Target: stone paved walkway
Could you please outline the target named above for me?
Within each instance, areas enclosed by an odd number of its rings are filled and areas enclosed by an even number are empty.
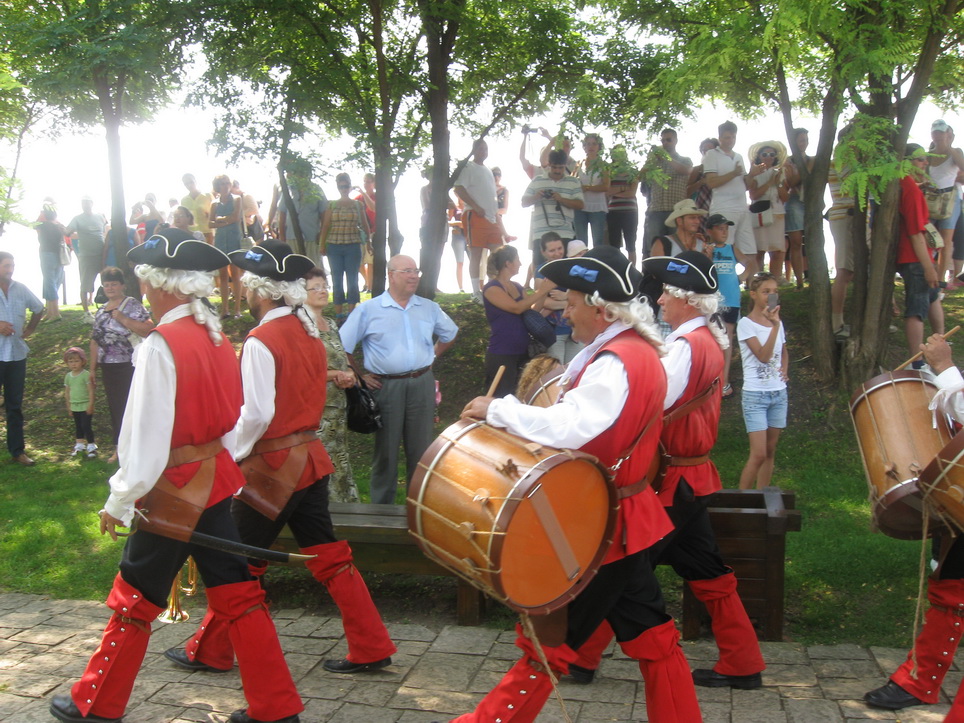
[[[388,624],[389,630],[399,649],[390,668],[356,678],[328,674],[320,666],[323,657],[342,657],[346,650],[339,619],[280,609],[273,614],[289,664],[307,708],[301,718],[306,723],[426,723],[469,711],[518,657],[511,633],[488,629],[447,626],[436,632],[422,625]],[[763,643],[763,652],[769,669],[764,673],[764,688],[754,691],[697,689],[706,723],[821,723],[881,721],[936,723],[942,721],[963,674],[962,656],[944,683],[943,704],[907,709],[899,714],[870,710],[859,700],[865,691],[878,686],[903,659],[904,650],[860,647],[855,645],[807,646],[790,643]],[[0,599],[0,722],[21,723],[51,720],[47,709],[50,696],[66,692],[82,671],[107,619],[106,608],[99,603],[51,600],[33,595],[1,594]],[[190,623],[156,626],[124,723],[222,723],[232,711],[244,705],[237,672],[219,675],[181,672],[162,657],[166,648],[183,643],[193,630],[200,609],[193,600],[185,606],[196,615]],[[643,687],[636,664],[616,650],[604,660],[597,682],[587,687],[562,682],[568,715],[574,723],[605,721],[647,721]],[[694,667],[711,665],[716,655],[712,641],[684,643],[685,653]],[[566,721],[557,702],[551,699],[537,721],[544,723]]]

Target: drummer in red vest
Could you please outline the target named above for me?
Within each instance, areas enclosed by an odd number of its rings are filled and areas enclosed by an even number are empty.
[[[661,359],[669,380],[661,445],[667,468],[656,492],[676,528],[649,551],[652,564],[669,564],[687,582],[695,596],[707,606],[720,656],[714,668],[693,670],[693,681],[699,686],[756,689],[762,685],[761,672],[765,667],[757,638],[737,591],[737,582],[732,569],[724,565],[707,512],[707,498],[722,487],[717,469],[708,456],[717,439],[720,413],[723,351],[729,344],[724,330],[711,318],[718,308],[718,279],[715,265],[702,253],[693,250],[674,257],[651,257],[643,262],[643,270],[663,283],[663,292],[658,301],[665,321],[673,330],[665,340],[667,354]],[[579,650],[580,658],[569,668],[576,682],[589,683],[612,636],[606,624]]]
[[[110,479],[111,493],[100,515],[100,531],[117,539],[116,527],[130,527],[135,514],[135,502],[146,496],[137,529],[129,536],[107,605],[114,611],[98,648],[70,695],[53,696],[49,712],[60,721],[98,723],[121,720],[149,642],[151,623],[165,608],[173,580],[189,555],[194,558],[206,588],[209,607],[215,611],[237,655],[247,708],[233,712],[230,723],[269,721],[296,723],[303,706],[291,677],[259,584],[250,573],[245,558],[195,545],[148,531],[166,519],[174,526],[237,542],[239,534],[230,514],[231,497],[245,481],[229,450],[242,403],[242,386],[235,353],[213,313],[201,301],[214,291],[214,272],[230,263],[226,254],[187,233],[171,227],[128,252],[158,325],[138,347],[131,391],[119,439],[120,468]],[[169,515],[159,515],[156,503],[162,497],[175,502]]]
[[[566,389],[556,404],[546,408],[524,405],[512,396],[500,400],[481,396],[468,403],[461,416],[484,420],[534,442],[562,448],[579,449],[597,457],[613,473],[620,503],[612,543],[597,574],[563,612],[561,644],[540,646],[555,675],[565,674],[578,646],[583,644],[605,619],[610,624],[623,651],[638,662],[645,683],[647,715],[655,723],[694,723],[702,719],[687,661],[679,645],[679,634],[668,614],[646,550],[671,531],[671,523],[645,476],[659,439],[666,382],[660,358],[664,350],[650,308],[637,299],[641,275],[616,248],[601,245],[581,257],[551,261],[540,271],[569,292],[566,313],[575,340],[586,345],[568,365],[563,379]],[[524,723],[535,720],[554,687],[540,660],[537,644],[519,632],[516,644],[525,654],[471,714],[463,715],[457,721]]]
[[[871,707],[892,710],[939,702],[942,684],[954,658],[964,629],[964,536],[942,535],[940,539],[939,565],[928,579],[928,600],[930,605],[925,615],[924,624],[907,658],[884,685],[865,694],[864,700]],[[940,409],[959,422],[964,422],[964,377],[953,363],[950,347],[941,334],[933,334],[920,348],[935,377],[934,382],[939,389],[931,404],[932,408]],[[964,723],[964,682],[957,692],[944,723]]]
[[[353,559],[349,543],[336,539],[328,507],[328,478],[334,467],[316,432],[325,404],[327,364],[325,349],[313,321],[302,305],[308,295],[303,275],[315,265],[308,257],[294,254],[286,243],[270,240],[250,249],[231,252],[231,262],[245,271],[241,279],[252,315],[259,322],[243,343],[241,359],[244,404],[237,427],[236,453],[247,481],[231,507],[243,542],[259,547],[268,548],[287,524],[302,553],[316,556],[305,563],[315,578],[325,586],[341,612],[349,653],[345,659],[324,661],[323,667],[330,672],[351,673],[381,669],[391,664],[391,655],[396,651]],[[218,672],[232,669],[234,653],[218,611],[211,608],[185,649],[168,649],[165,656],[183,668]],[[252,560],[252,572],[261,575],[267,564]]]

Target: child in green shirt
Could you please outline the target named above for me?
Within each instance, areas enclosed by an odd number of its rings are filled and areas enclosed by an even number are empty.
[[[78,347],[70,347],[64,354],[64,360],[70,370],[65,377],[65,401],[68,413],[72,415],[74,420],[76,438],[73,455],[86,453],[87,458],[91,459],[96,457],[97,446],[94,441],[92,422],[94,407],[94,392],[93,379],[86,368],[87,358],[83,350]]]

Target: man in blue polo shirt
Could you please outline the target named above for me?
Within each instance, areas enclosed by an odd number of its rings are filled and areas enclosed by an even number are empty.
[[[7,430],[7,448],[14,461],[25,466],[32,466],[34,462],[25,452],[22,405],[25,382],[28,347],[24,340],[35,330],[43,315],[44,305],[26,286],[12,279],[15,267],[13,255],[7,252],[0,252],[0,377],[5,403]],[[32,313],[30,321],[25,320],[28,308]]]
[[[346,351],[351,355],[361,342],[365,365],[370,372],[364,380],[375,389],[382,416],[383,427],[376,434],[370,485],[372,503],[390,504],[395,502],[399,445],[404,445],[406,461],[406,483],[410,480],[417,464],[433,437],[435,382],[431,367],[434,361],[454,343],[459,328],[435,302],[415,295],[421,273],[412,257],[397,255],[388,262],[388,291],[354,308],[339,332]]]

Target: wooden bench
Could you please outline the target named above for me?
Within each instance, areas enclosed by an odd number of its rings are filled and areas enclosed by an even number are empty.
[[[785,539],[786,531],[800,530],[800,513],[795,508],[795,494],[770,487],[765,490],[724,490],[714,495],[710,503],[710,517],[726,563],[734,568],[739,580],[739,592],[750,617],[756,623],[762,640],[782,640],[783,622]],[[426,558],[408,532],[405,506],[355,503],[330,503],[330,509],[337,536],[351,544],[356,565],[363,571],[455,576],[450,572]],[[459,625],[478,625],[484,612],[485,596],[464,580],[457,578],[457,612]],[[698,638],[706,613],[704,607],[684,585],[682,625],[684,639]],[[275,544],[275,548],[295,552],[298,548],[286,527]]]
[[[354,503],[330,503],[329,507],[337,537],[350,542],[356,566],[362,571],[451,576],[456,577],[453,573],[429,560],[416,545],[415,539],[409,534],[405,506],[401,505]],[[457,578],[457,616],[459,625],[479,625],[482,620],[485,598],[483,594],[461,578]],[[286,526],[273,547],[290,552],[297,552],[297,545]]]
[[[800,511],[795,509],[795,492],[768,487],[762,490],[722,490],[712,495],[709,506],[710,519],[725,563],[733,568],[738,580],[738,592],[750,618],[755,624],[761,640],[782,641],[784,620],[784,569],[787,532],[801,530]],[[704,626],[709,630],[709,618],[704,606],[684,583],[682,626],[682,636],[686,641],[699,637]]]

